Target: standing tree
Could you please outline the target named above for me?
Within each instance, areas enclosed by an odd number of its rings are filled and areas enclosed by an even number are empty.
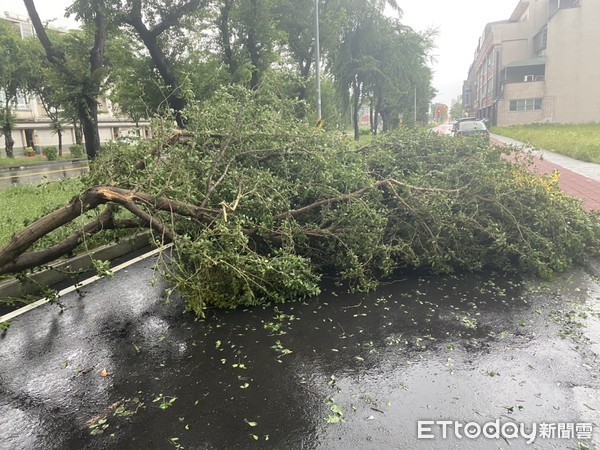
[[[105,80],[104,53],[106,42],[106,22],[103,0],[93,0],[85,3],[89,6],[79,17],[87,23],[93,23],[93,43],[89,52],[85,71],[77,71],[74,67],[78,68],[82,65],[82,61],[68,58],[64,50],[56,47],[50,39],[48,34],[41,21],[33,0],[23,0],[37,35],[45,51],[47,59],[54,67],[60,75],[65,86],[71,90],[76,105],[78,118],[82,126],[85,139],[86,152],[89,159],[94,159],[100,147],[100,140],[98,128],[98,105],[97,98],[102,92]]]
[[[58,148],[59,156],[63,155],[63,133],[69,117],[62,113],[70,107],[61,80],[57,78],[56,74],[49,62],[45,58],[43,49],[38,41],[34,39],[28,39],[24,41],[27,54],[26,63],[28,66],[26,84],[26,89],[28,93],[36,96],[40,101],[41,105],[50,121],[50,126],[53,132],[58,138]]]
[[[245,83],[252,89],[258,88],[264,73],[277,58],[275,49],[281,42],[281,34],[276,26],[273,0],[243,0],[236,2],[229,0],[222,0],[219,5],[219,15],[217,19],[218,43],[222,51],[223,62],[228,66],[232,81]]]
[[[137,0],[123,2],[119,0],[111,0],[111,4],[113,17],[119,22],[131,26],[136,32],[148,51],[155,67],[168,89],[167,100],[169,107],[173,110],[177,124],[181,128],[185,128],[185,120],[182,113],[187,103],[183,90],[181,81],[174,66],[174,61],[168,57],[168,31],[179,28],[183,19],[195,13],[199,8],[202,0],[178,1],[154,1],[144,2]],[[78,10],[87,8],[87,2],[79,2]]]
[[[160,76],[155,72],[152,60],[149,56],[144,54],[141,43],[137,39],[133,31],[123,30],[114,34],[107,44],[107,59],[111,69],[109,81],[108,95],[113,104],[113,111],[123,116],[129,117],[138,127],[140,120],[150,117],[165,108],[166,104],[165,97],[167,89],[164,85]]]
[[[331,67],[339,90],[345,97],[347,104],[351,102],[352,120],[355,141],[359,139],[359,120],[361,101],[366,95],[364,88],[366,84],[372,82],[373,75],[377,70],[377,61],[375,57],[379,36],[381,21],[385,20],[381,12],[368,3],[366,3],[349,12],[348,21],[344,28],[338,50],[333,54]]]
[[[2,63],[0,63],[0,89],[2,96],[2,102],[0,115],[1,127],[1,132],[4,136],[5,140],[5,149],[7,157],[14,158],[14,141],[12,134],[16,119],[12,111],[13,107],[17,102],[18,96],[24,94],[27,75],[27,67],[25,63],[26,60],[23,41],[14,29],[5,20],[0,20],[0,53],[2,56]]]
[[[389,130],[401,112],[405,112],[409,107],[415,117],[414,100],[418,99],[417,111],[421,117],[434,93],[431,87],[431,71],[427,65],[428,54],[432,47],[432,37],[435,32],[416,33],[410,28],[402,25],[398,20],[384,16],[381,11],[385,2],[379,1],[355,5],[353,9],[348,11],[348,18],[337,50],[332,55],[331,67],[339,92],[345,96],[346,104],[351,104],[353,126],[355,139],[359,139],[359,111],[367,101],[370,109],[371,128],[374,133],[378,128],[378,118],[381,117],[384,131]],[[419,93],[416,97],[415,90]]]

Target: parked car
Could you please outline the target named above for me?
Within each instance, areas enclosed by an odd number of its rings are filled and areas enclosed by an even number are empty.
[[[456,123],[453,130],[453,134],[455,137],[468,136],[481,136],[485,137],[489,139],[490,134],[483,120],[461,120]]]

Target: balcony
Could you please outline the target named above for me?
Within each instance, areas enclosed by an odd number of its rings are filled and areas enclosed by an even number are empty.
[[[503,84],[528,83],[543,82],[545,78],[545,58],[542,57],[514,62],[508,64],[501,72],[501,79]]]

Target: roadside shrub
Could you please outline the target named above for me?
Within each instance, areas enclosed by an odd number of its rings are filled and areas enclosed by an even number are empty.
[[[27,157],[31,157],[36,156],[36,152],[35,152],[34,148],[30,147],[26,147],[25,150],[25,154]]]
[[[74,144],[70,146],[70,152],[73,158],[80,158],[82,157],[84,153],[84,149],[82,145],[76,144]]]
[[[52,161],[57,159],[58,155],[58,151],[56,147],[52,146],[47,146],[43,148],[42,153],[46,157],[48,161]]]

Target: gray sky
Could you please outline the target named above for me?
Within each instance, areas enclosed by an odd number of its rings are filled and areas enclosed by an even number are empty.
[[[436,60],[433,64],[434,74],[434,86],[439,92],[435,100],[450,105],[451,99],[456,97],[461,93],[462,83],[466,76],[474,55],[478,40],[483,32],[486,23],[508,19],[519,0],[397,0],[403,12],[402,22],[418,31],[422,31],[428,28],[438,28],[439,32],[436,41],[437,47],[434,52]],[[36,5],[42,20],[57,19],[56,24],[66,26],[73,23],[64,18],[64,9],[72,0],[37,0]],[[0,0],[0,11],[11,11],[26,16],[26,11],[21,0]]]
[[[519,2],[518,0],[396,0],[403,11],[402,22],[418,31],[422,31],[428,28],[439,28],[434,53],[436,60],[433,64],[434,76],[433,84],[439,94],[434,101],[450,105],[451,100],[461,94],[463,81],[467,76],[477,45],[487,23],[508,19]]]

